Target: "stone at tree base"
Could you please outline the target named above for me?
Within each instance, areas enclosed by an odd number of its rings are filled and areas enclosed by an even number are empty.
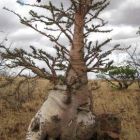
[[[82,108],[78,109],[75,99],[75,97],[72,98],[72,103],[69,105],[67,105],[63,102],[66,98],[66,91],[61,89],[56,89],[58,90],[54,90],[50,91],[48,98],[44,103],[40,109],[32,120],[29,126],[28,131],[26,138],[26,140],[60,140],[58,139],[65,140],[87,140],[93,135],[93,131],[95,124],[95,116],[89,111],[87,111],[88,106],[85,105],[84,108],[82,105],[83,111]]]
[[[90,112],[89,112],[82,111],[78,114],[77,121],[76,136],[77,140],[89,140],[92,136],[94,131],[93,131],[95,127],[95,116],[92,116],[94,115]],[[94,119],[94,123],[93,121]]]
[[[103,114],[96,116],[96,130],[93,136],[90,140],[120,140],[121,126],[121,121],[119,117],[116,116],[118,115],[112,114]]]
[[[27,135],[26,140],[119,140],[119,136],[121,129],[121,122],[119,118],[116,115],[112,114],[103,114],[96,116],[96,120],[95,121],[95,116],[89,111],[87,110],[89,109],[88,105],[83,106],[76,109],[76,104],[67,105],[64,103],[64,99],[66,99],[66,91],[64,87],[62,88],[58,86],[56,90],[54,90],[50,91],[48,98],[44,103],[40,109],[32,120],[29,126]],[[74,96],[72,100],[76,99],[75,98]]]

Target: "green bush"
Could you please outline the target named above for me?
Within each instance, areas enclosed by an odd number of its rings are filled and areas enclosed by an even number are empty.
[[[106,80],[110,83],[112,87],[114,87],[118,89],[126,89],[135,81],[136,77],[136,75],[137,71],[133,68],[127,65],[128,66],[119,66],[121,67],[114,66],[110,67],[106,72],[103,72],[101,76],[99,76]]]

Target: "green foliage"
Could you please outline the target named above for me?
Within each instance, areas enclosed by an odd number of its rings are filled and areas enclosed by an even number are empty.
[[[135,75],[137,71],[131,67],[129,66],[122,66],[118,67],[111,67],[109,71],[109,74],[112,78],[112,76],[118,79],[119,80],[134,80],[135,79]]]
[[[102,75],[101,73],[100,78],[105,79],[113,88],[122,89],[126,89],[135,81],[136,77],[137,70],[132,67],[131,67],[127,65],[128,66],[122,66],[116,67],[118,66],[112,66],[106,71],[102,72]]]

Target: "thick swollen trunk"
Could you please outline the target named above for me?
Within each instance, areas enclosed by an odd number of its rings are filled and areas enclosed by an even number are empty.
[[[84,37],[83,33],[84,25],[84,16],[85,14],[84,9],[85,7],[81,5],[75,14],[75,22],[74,35],[72,45],[70,52],[70,65],[67,71],[66,76],[66,90],[59,89],[52,92],[51,91],[48,98],[45,102],[34,118],[32,120],[28,130],[27,140],[49,140],[49,138],[65,140],[88,140],[92,137],[95,123],[95,118],[93,114],[92,113],[90,105],[91,106],[92,106],[91,102],[90,93],[88,89],[88,81],[87,76],[86,65],[84,59]]]
[[[84,13],[83,15],[79,9],[75,15],[75,25],[73,41],[72,46],[70,53],[70,66],[67,72],[66,79],[67,77],[67,82],[68,86],[69,96],[73,95],[71,94],[76,94],[77,96],[78,104],[80,105],[84,104],[88,101],[89,95],[88,86],[88,82],[86,69],[86,65],[84,59],[84,37],[83,33],[84,25]]]
[[[91,93],[90,92],[88,89],[88,83],[87,74],[86,67],[87,69],[84,59],[84,37],[83,33],[84,25],[84,14],[81,13],[81,11],[77,11],[77,12],[75,15],[75,23],[74,36],[71,50],[70,51],[70,65],[66,75],[67,87],[67,94],[68,94],[66,102],[71,108],[71,109],[75,111],[76,112],[68,112],[68,114],[64,114],[64,116],[65,120],[63,124],[64,130],[62,127],[64,133],[69,137],[68,140],[75,139],[75,135],[77,135],[75,129],[76,127],[76,129],[80,126],[77,126],[76,122],[73,121],[71,127],[70,125],[69,129],[65,129],[70,120],[74,120],[76,121],[78,120],[74,119],[79,117],[77,112],[81,109],[81,111],[85,111],[86,120],[87,122],[89,118],[87,117],[90,112],[90,114],[94,119],[91,108],[92,104],[90,96]],[[81,135],[82,136],[80,140],[86,140],[91,133],[92,136],[92,132],[89,132],[89,128],[88,131],[84,130],[84,131],[89,133],[82,135],[83,132],[81,131],[79,132]],[[94,122],[93,120],[92,123],[92,130],[90,125],[90,128],[93,132]],[[66,139],[66,137],[64,136],[65,138],[63,139]]]

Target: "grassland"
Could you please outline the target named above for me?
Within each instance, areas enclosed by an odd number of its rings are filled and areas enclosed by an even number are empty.
[[[35,114],[36,112],[40,107],[43,102],[46,98],[48,94],[49,89],[53,87],[52,86],[48,81],[41,79],[37,79],[35,84],[32,80],[27,85],[27,82],[24,83],[18,93],[14,93],[14,90],[19,79],[16,82],[9,86],[8,87],[0,88],[0,140],[24,140],[28,125],[31,119]],[[120,117],[122,122],[121,124],[122,128],[121,133],[121,140],[140,140],[140,91],[135,83],[129,89],[120,91],[113,89],[104,81],[91,81],[90,80],[89,85],[99,85],[100,87],[99,89],[95,90],[92,91],[93,95],[93,106],[95,114],[110,113],[114,113]],[[34,90],[33,90],[32,94],[29,93],[32,86],[34,86]],[[2,82],[2,78],[1,80],[0,82]],[[5,99],[8,98],[8,100]]]

